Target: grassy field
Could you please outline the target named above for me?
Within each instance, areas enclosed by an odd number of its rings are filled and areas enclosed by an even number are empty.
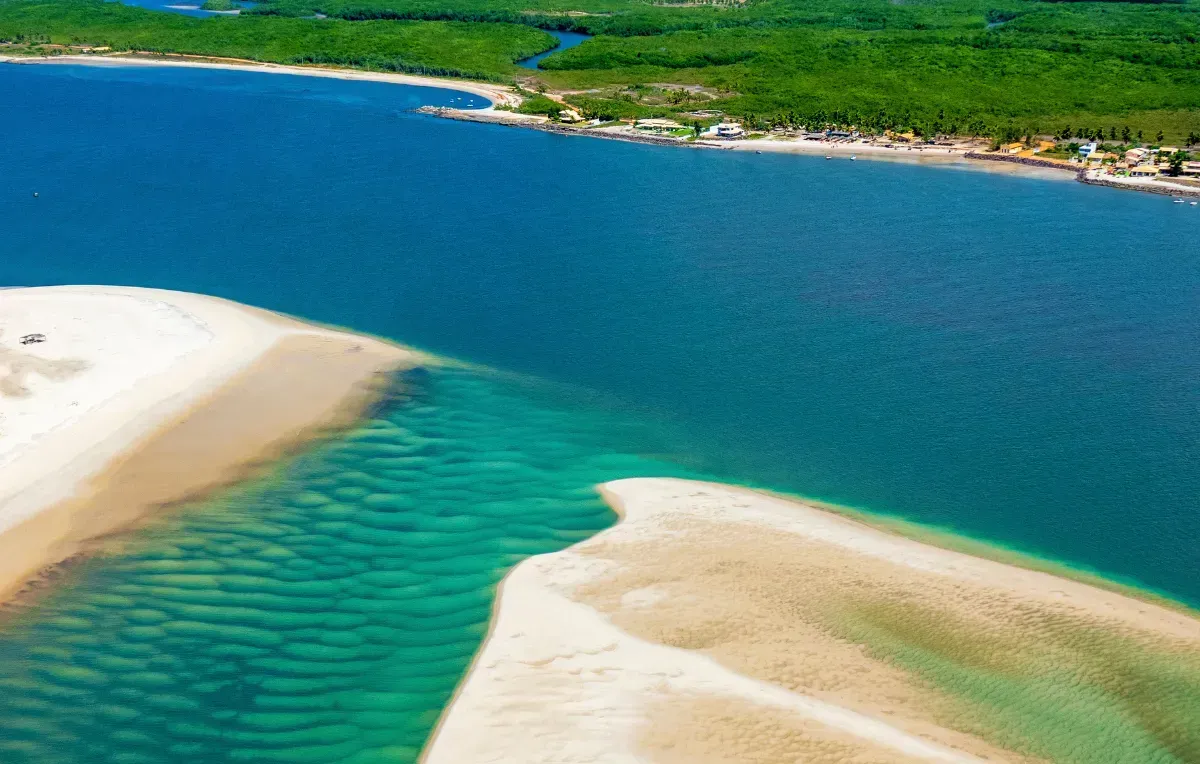
[[[274,61],[325,62],[501,80],[520,78],[530,90],[539,85],[561,93],[589,116],[609,118],[676,114],[699,108],[718,109],[750,121],[908,130],[924,134],[977,134],[1008,138],[1085,126],[1089,132],[1128,129],[1182,143],[1200,127],[1200,2],[1036,2],[1032,0],[753,0],[696,5],[630,0],[268,0],[237,19],[180,19],[88,0],[0,0],[0,37],[22,34],[146,49],[238,56]],[[550,48],[554,41],[536,28],[579,30],[598,35],[583,45],[546,57],[537,73],[517,68],[514,61]]]

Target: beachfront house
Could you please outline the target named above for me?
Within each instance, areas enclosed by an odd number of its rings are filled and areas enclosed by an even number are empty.
[[[1098,144],[1094,141],[1091,142],[1080,147],[1078,151],[1082,157],[1087,158],[1094,152],[1098,151]]]
[[[1147,149],[1141,148],[1131,148],[1125,152],[1125,162],[1128,167],[1133,167],[1137,165],[1148,157],[1150,153]]]
[[[1160,170],[1154,166],[1136,166],[1138,167],[1131,168],[1129,173],[1130,177],[1156,177],[1160,174]]]
[[[744,137],[745,131],[740,124],[733,122],[721,122],[710,128],[709,132],[717,138],[730,139],[735,139]]]
[[[657,118],[650,118],[636,121],[635,128],[639,131],[660,134],[669,133],[678,130],[685,129],[684,125],[669,119]]]
[[[1183,175],[1190,176],[1200,176],[1200,161],[1191,161],[1183,163],[1181,171]]]
[[[1008,154],[1017,154],[1026,148],[1023,143],[1016,142],[1014,143],[1006,144],[1000,147],[1001,153]]]
[[[559,111],[559,118],[561,122],[568,123],[576,123],[585,121],[583,116],[576,110],[568,108]]]

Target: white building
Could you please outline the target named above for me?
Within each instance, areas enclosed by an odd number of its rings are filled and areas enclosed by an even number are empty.
[[[635,126],[636,130],[658,133],[666,133],[682,129],[686,126],[672,120],[659,118],[651,118],[638,120]]]
[[[744,129],[740,124],[732,122],[722,122],[710,128],[710,132],[718,138],[722,138],[731,139],[744,137],[745,133]]]
[[[1146,149],[1142,148],[1130,148],[1125,153],[1126,164],[1135,165],[1147,158],[1150,152]]]

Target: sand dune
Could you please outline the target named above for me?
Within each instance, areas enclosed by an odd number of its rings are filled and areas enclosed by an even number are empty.
[[[85,542],[128,524],[153,507],[177,501],[236,478],[247,464],[266,459],[357,410],[380,373],[411,360],[406,351],[377,341],[310,326],[271,313],[204,296],[156,290],[106,287],[56,287],[0,290],[0,596],[9,593],[39,569],[77,554]],[[22,336],[45,334],[45,342],[22,344]]]
[[[425,764],[473,762],[655,762],[659,764],[938,761],[1166,761],[1192,744],[1190,692],[1200,689],[1200,623],[1187,614],[1061,578],[952,552],[889,534],[823,510],[747,490],[679,480],[635,479],[605,485],[606,496],[624,513],[622,523],[563,552],[528,559],[506,578],[491,634],[426,753]]]

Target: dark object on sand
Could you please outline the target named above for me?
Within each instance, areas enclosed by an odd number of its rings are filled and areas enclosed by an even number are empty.
[[[21,345],[26,345],[44,342],[47,340],[45,334],[35,333],[22,336],[19,341]]]

